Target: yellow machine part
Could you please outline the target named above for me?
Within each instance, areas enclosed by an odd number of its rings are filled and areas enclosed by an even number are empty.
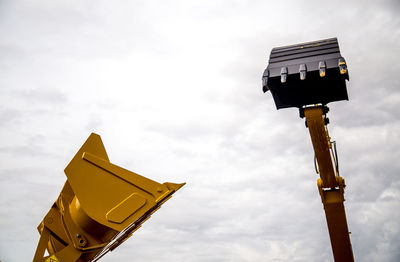
[[[320,177],[317,182],[318,187],[325,212],[334,258],[336,262],[353,262],[354,260],[347,222],[344,204],[344,189],[345,185],[343,177],[338,176],[337,172],[330,139],[324,117],[322,106],[313,106],[304,109],[304,113],[311,138],[318,166]]]
[[[47,262],[61,262],[53,255],[49,257],[44,261]]]
[[[175,192],[185,184],[159,183],[110,163],[101,139],[99,135],[92,133],[84,144],[65,169],[67,180],[57,200],[38,227],[39,233],[41,234],[33,262],[51,261],[70,262],[96,261],[106,253],[114,249],[129,237]],[[43,256],[46,248],[49,256]]]

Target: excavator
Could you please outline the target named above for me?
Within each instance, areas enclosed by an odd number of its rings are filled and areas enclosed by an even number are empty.
[[[305,124],[309,131],[315,155],[315,168],[320,177],[317,181],[318,190],[324,207],[334,260],[336,262],[353,262],[354,258],[348,228],[344,204],[344,197],[345,179],[339,175],[339,166],[335,140],[331,140],[328,130],[329,119],[326,114],[330,111],[326,104],[337,101],[348,100],[346,85],[346,80],[350,80],[345,59],[341,56],[337,38],[331,38],[322,40],[273,48],[270,55],[269,63],[262,76],[263,93],[270,91],[272,95],[277,109],[294,107],[299,109],[300,118],[305,118]]]
[[[111,163],[99,135],[92,133],[64,170],[67,180],[57,199],[38,226],[40,236],[33,262],[74,262],[97,261],[109,252],[114,250],[126,240],[156,211],[178,190],[185,184],[166,183],[162,184]],[[335,101],[348,100],[346,81],[349,77],[345,59],[341,56],[337,39],[331,38],[312,42],[273,48],[270,55],[268,67],[264,71],[262,79],[264,92],[271,91],[277,109],[295,107],[299,109],[300,117],[305,119],[306,126],[309,131],[315,155],[315,168],[320,177],[317,181],[318,189],[324,208],[335,262],[353,262],[354,260],[344,206],[344,195],[345,181],[339,174],[338,160],[335,142],[331,140],[327,127],[329,121],[327,117],[328,109],[327,104]]]

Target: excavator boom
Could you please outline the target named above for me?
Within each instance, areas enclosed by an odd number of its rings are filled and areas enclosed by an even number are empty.
[[[327,126],[325,125],[326,119],[323,114],[323,106],[312,106],[304,109],[304,113],[312,142],[320,176],[317,183],[321,198],[324,208],[334,257],[335,261],[354,261],[347,223],[344,204],[344,188],[345,186],[344,179],[338,175],[336,166],[337,160],[334,156]]]
[[[329,110],[326,105],[331,102],[343,100],[348,100],[346,81],[349,77],[345,60],[340,53],[338,42],[336,38],[322,40],[274,48],[272,48],[269,63],[263,74],[263,92],[271,91],[277,109],[293,107],[299,108],[301,118],[305,117],[314,149],[317,171],[320,176],[317,182],[318,188],[324,208],[332,247],[333,255],[336,262],[353,262],[354,260],[347,223],[344,204],[344,190],[345,186],[344,179],[338,175],[338,161],[330,139],[327,127],[329,120],[326,115]]]

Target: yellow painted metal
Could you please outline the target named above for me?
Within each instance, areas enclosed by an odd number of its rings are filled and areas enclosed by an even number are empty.
[[[51,256],[44,261],[46,262],[61,262],[53,255]]]
[[[325,212],[334,258],[336,262],[353,262],[354,260],[350,239],[346,217],[344,203],[344,191],[345,183],[343,178],[338,176],[329,135],[325,122],[322,106],[305,107],[304,113],[309,130],[314,150],[318,165],[320,177],[317,182],[318,187]]]
[[[159,183],[110,163],[101,139],[99,135],[92,133],[84,144],[65,169],[67,180],[57,200],[38,227],[40,238],[33,262],[54,261],[71,262],[96,261],[109,251],[114,249],[132,235],[141,225],[145,221],[184,184],[164,183]],[[50,256],[43,256],[46,248]]]
[[[333,187],[337,186],[337,182],[335,176],[335,165],[333,164],[331,152],[331,146],[329,136],[326,125],[325,126],[322,107],[314,107],[305,108],[304,113],[306,118],[307,124],[310,134],[316,157],[321,178],[323,182],[323,187]]]

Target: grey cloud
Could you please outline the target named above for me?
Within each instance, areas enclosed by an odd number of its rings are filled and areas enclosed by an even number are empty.
[[[2,124],[6,124],[9,122],[13,121],[18,118],[20,118],[22,114],[19,110],[11,109],[5,109],[1,108],[0,111],[0,121]]]
[[[103,125],[103,122],[100,116],[96,115],[91,115],[93,116],[90,116],[88,123],[86,126],[86,128],[89,132],[93,132],[97,129],[102,125]]]
[[[16,96],[20,96],[22,98],[27,101],[27,104],[32,105],[43,104],[62,104],[66,102],[67,98],[65,94],[61,91],[55,87],[53,88],[39,88],[24,90],[26,91],[17,92]]]

